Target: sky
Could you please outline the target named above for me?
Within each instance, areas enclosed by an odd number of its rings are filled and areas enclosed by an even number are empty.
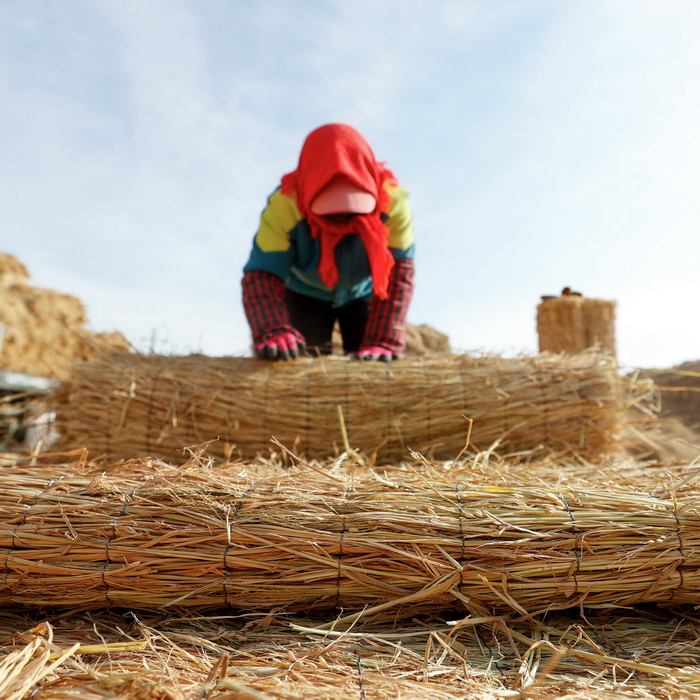
[[[296,165],[303,138],[321,123],[346,122],[359,129],[410,192],[416,238],[417,281],[409,322],[429,324],[448,334],[455,349],[467,352],[532,353],[538,350],[534,316],[541,294],[556,294],[565,286],[618,303],[618,355],[624,366],[663,367],[700,357],[698,270],[700,251],[700,4],[695,0],[137,0],[0,0],[0,251],[15,255],[30,269],[33,284],[78,296],[85,305],[93,331],[121,331],[137,348],[176,353],[249,354],[250,336],[241,305],[240,279],[266,198]]]

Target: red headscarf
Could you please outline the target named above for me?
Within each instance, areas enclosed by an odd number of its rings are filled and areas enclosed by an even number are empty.
[[[295,195],[300,212],[309,225],[312,237],[319,239],[321,249],[319,271],[322,281],[331,289],[337,284],[339,277],[335,256],[335,246],[347,234],[357,234],[365,246],[372,275],[374,292],[379,298],[386,298],[390,274],[394,261],[387,244],[389,231],[380,217],[381,212],[387,213],[391,198],[384,183],[398,184],[393,173],[376,160],[370,145],[355,128],[342,124],[329,124],[320,127],[309,134],[303,145],[297,169],[283,176],[281,190],[283,194]],[[335,222],[311,212],[312,201],[335,177],[344,176],[353,184],[374,196],[377,205],[372,213],[356,215],[346,222]]]

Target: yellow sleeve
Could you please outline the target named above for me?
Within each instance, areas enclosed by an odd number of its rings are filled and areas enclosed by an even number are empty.
[[[388,246],[399,250],[406,251],[414,244],[414,237],[412,223],[412,216],[410,206],[408,200],[408,192],[405,188],[398,186],[392,186],[390,190],[392,198],[388,213],[389,219],[385,222],[390,234],[388,240]]]
[[[294,199],[284,194],[278,189],[269,197],[267,206],[261,216],[260,226],[255,237],[255,242],[262,252],[286,252],[291,245],[290,232],[302,218]]]

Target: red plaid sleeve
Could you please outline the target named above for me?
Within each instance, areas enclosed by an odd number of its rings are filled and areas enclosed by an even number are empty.
[[[371,301],[370,312],[364,338],[363,347],[376,346],[383,347],[398,355],[403,352],[406,340],[406,319],[413,291],[415,268],[413,259],[397,260],[392,269],[387,298],[381,299],[375,296]]]
[[[285,299],[285,288],[283,282],[274,274],[258,270],[252,270],[245,273],[242,281],[244,310],[252,332],[254,345],[258,345],[273,336],[287,332],[299,335],[291,325]]]

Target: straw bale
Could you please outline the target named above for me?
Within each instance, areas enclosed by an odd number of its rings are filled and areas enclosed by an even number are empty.
[[[0,255],[0,323],[6,328],[0,351],[0,368],[55,379],[68,378],[72,361],[92,359],[102,352],[120,349],[127,350],[130,345],[120,333],[93,333],[87,327],[85,309],[77,298],[51,290],[40,289],[27,284],[28,273],[22,264],[10,255]]]
[[[220,457],[238,455],[250,458],[269,449],[271,435],[309,457],[326,457],[343,451],[342,416],[351,446],[384,463],[401,459],[412,449],[446,460],[460,453],[471,427],[471,441],[480,450],[498,441],[505,450],[526,450],[543,447],[574,450],[587,459],[597,459],[617,451],[623,409],[623,386],[613,361],[590,353],[574,357],[542,356],[511,359],[459,357],[418,361],[404,360],[388,364],[350,361],[343,358],[303,359],[286,363],[273,363],[247,358],[172,357],[125,354],[76,365],[73,375],[56,397],[58,420],[69,444],[121,457],[152,456],[178,460],[184,447],[211,440],[210,453]]]
[[[600,351],[613,357],[616,353],[615,336],[615,302],[574,295],[565,295],[560,297],[545,297],[537,308],[537,325],[540,352],[546,352],[575,354],[597,346]]]
[[[152,615],[129,615],[118,609],[54,614],[23,608],[0,608],[0,696],[5,700],[20,686],[32,700],[102,700],[113,697],[135,700],[253,697],[251,693],[282,699],[314,697],[320,700],[352,700],[364,696],[377,699],[470,698],[522,697],[530,699],[635,700],[691,698],[696,696],[700,655],[693,607],[626,609],[587,608],[585,600],[581,612],[551,611],[544,617],[523,617],[517,613],[475,617],[452,610],[439,617],[412,614],[398,625],[395,614],[328,626],[333,617],[306,619],[278,611],[245,613],[223,609],[201,614],[179,610]],[[688,478],[696,469],[681,465],[645,470],[628,461],[608,470],[560,462],[537,462],[526,467],[484,456],[461,461],[455,468],[472,486],[553,483],[600,489],[634,483],[636,492],[658,492]],[[60,480],[72,472],[102,474],[102,463],[88,463],[83,456],[77,465],[56,465],[39,458],[46,477]],[[283,465],[247,465],[250,476],[267,477]],[[681,488],[685,498],[696,492],[687,483]],[[423,463],[424,474],[429,477],[435,467]],[[70,459],[70,455],[56,455],[55,460]],[[125,470],[116,465],[107,471]],[[137,471],[134,462],[126,470]]]
[[[385,475],[330,472],[318,466],[299,471],[245,469],[241,464],[213,467],[194,460],[179,468],[141,460],[95,470],[79,465],[12,466],[0,470],[0,549],[0,605],[86,609],[109,606],[149,610],[228,607],[252,611],[343,610],[343,624],[380,615],[393,619],[460,608],[474,615],[539,613],[546,610],[612,607],[654,603],[700,605],[700,492],[691,484],[697,468],[671,486],[648,493],[649,481],[638,486],[514,485],[516,470],[509,473],[510,486],[475,469],[469,458],[448,471],[427,463],[425,473],[385,471]]]

